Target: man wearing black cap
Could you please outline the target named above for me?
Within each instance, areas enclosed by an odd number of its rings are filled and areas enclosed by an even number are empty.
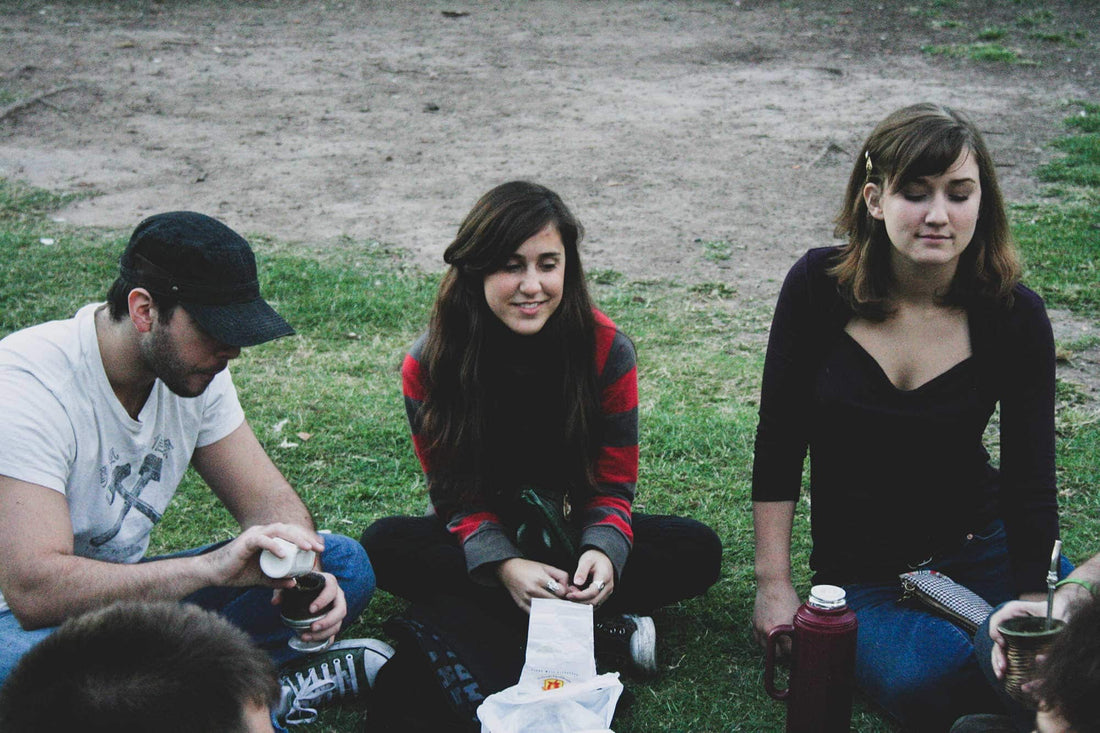
[[[0,683],[22,655],[66,619],[117,600],[184,600],[218,611],[247,632],[284,667],[284,699],[294,721],[307,720],[309,707],[354,690],[367,690],[378,667],[393,651],[374,640],[347,641],[307,659],[295,659],[269,589],[294,586],[294,579],[269,579],[259,570],[258,557],[265,548],[284,555],[274,538],[281,537],[316,554],[326,582],[315,608],[333,604],[301,636],[304,641],[328,640],[362,611],[374,589],[374,573],[359,543],[343,536],[317,533],[308,510],[266,454],[245,419],[226,365],[246,347],[294,333],[291,328],[260,295],[254,256],[247,242],[219,221],[190,211],[154,215],[139,224],[120,260],[120,275],[110,289],[107,303],[85,306],[70,320],[49,322],[11,334],[0,342],[0,400],[5,410],[0,426]],[[241,525],[242,532],[233,540],[164,558],[144,559],[149,537],[190,463]],[[344,665],[323,664],[337,653]]]

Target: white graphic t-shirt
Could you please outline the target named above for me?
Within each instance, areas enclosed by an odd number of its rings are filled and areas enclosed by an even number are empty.
[[[104,371],[93,318],[100,303],[83,307],[72,319],[41,324],[9,335],[0,342],[0,474],[57,491],[67,497],[74,536],[75,555],[111,562],[130,563],[139,561],[146,551],[151,530],[160,519],[187,468],[194,449],[219,441],[242,424],[244,415],[228,370],[219,373],[200,397],[177,397],[158,378],[137,419],[132,419],[115,396]],[[0,612],[8,608],[0,595]]]

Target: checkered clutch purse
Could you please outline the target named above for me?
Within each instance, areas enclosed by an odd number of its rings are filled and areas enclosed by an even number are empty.
[[[918,570],[904,573],[899,576],[903,587],[903,598],[914,598],[967,631],[972,635],[993,610],[990,604],[971,590],[935,570]]]

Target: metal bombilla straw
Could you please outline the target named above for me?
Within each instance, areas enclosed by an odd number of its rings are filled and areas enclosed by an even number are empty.
[[[1053,601],[1058,577],[1062,542],[1059,538],[1054,544],[1052,553],[1050,566],[1046,577],[1048,593],[1044,629],[1049,630],[1052,628]]]

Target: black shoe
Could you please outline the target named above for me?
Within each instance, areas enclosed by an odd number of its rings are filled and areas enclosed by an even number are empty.
[[[637,673],[644,677],[652,677],[657,674],[655,625],[651,617],[629,614],[602,618],[596,621],[594,627],[595,652],[598,658],[629,663]]]
[[[335,643],[325,650],[291,661],[279,671],[281,696],[276,715],[285,726],[307,724],[315,720],[321,707],[364,699],[370,692],[379,669],[394,653],[393,648],[384,642],[372,639],[350,639]]]

